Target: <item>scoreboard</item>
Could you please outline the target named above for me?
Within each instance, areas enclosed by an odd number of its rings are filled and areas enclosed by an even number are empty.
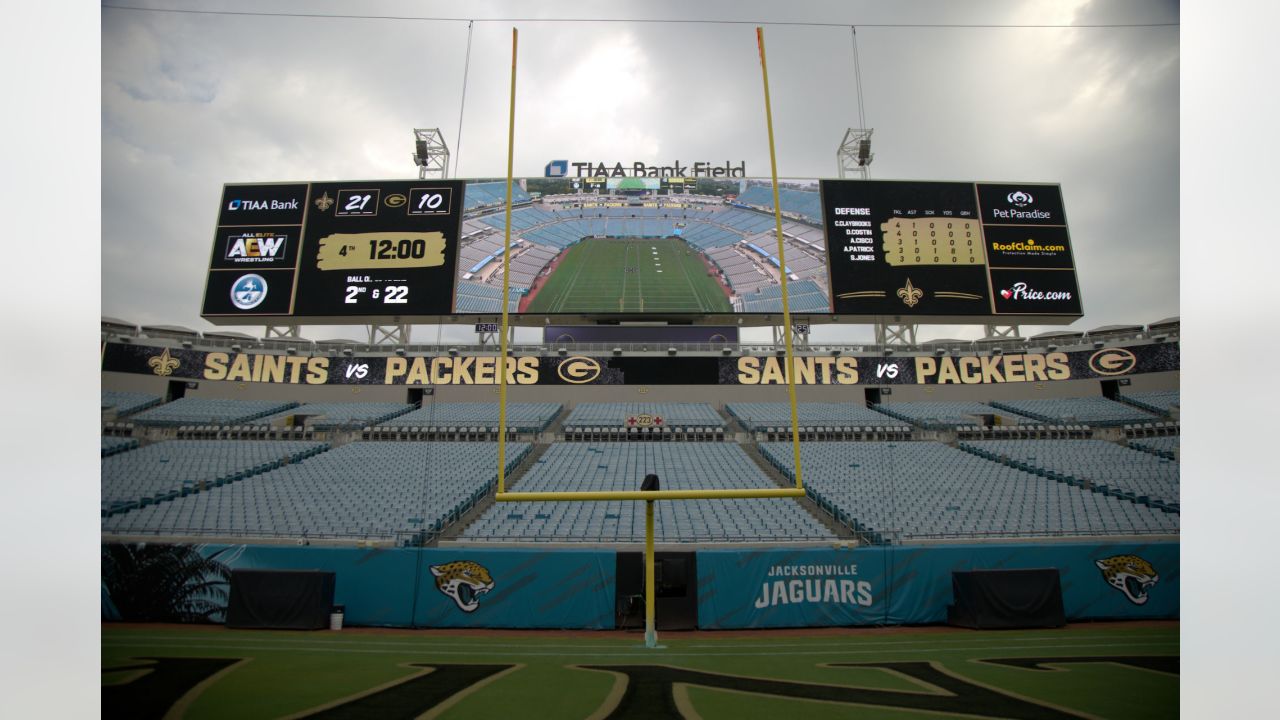
[[[744,206],[710,203],[691,209],[662,195],[688,192],[695,178],[573,178],[577,191],[598,196],[590,203],[578,200],[572,213],[536,205],[513,220],[512,259],[522,276],[509,293],[516,325],[593,323],[603,319],[665,319],[704,324],[773,324],[780,321],[780,277],[787,274],[795,323],[904,322],[979,323],[1001,318],[1010,323],[1066,324],[1083,314],[1061,189],[1057,184],[915,181],[813,180],[781,197],[788,216],[785,267],[774,248],[773,216]],[[474,209],[478,223],[494,229],[462,239],[466,186],[467,180],[422,179],[224,185],[200,315],[215,324],[322,324],[427,323],[461,315],[470,323],[491,323],[501,316],[503,214]],[[609,189],[634,185],[660,189],[657,195],[623,196]],[[490,203],[492,188],[474,188],[475,192]],[[532,309],[546,307],[575,307],[573,313]],[[668,311],[644,313],[645,302]]]
[[[437,316],[453,312],[453,283],[458,255],[464,182],[453,180],[420,180],[412,181],[371,181],[224,186],[201,314],[214,323],[236,323],[250,318],[293,317],[339,321],[370,317]]]
[[[1015,321],[1021,316],[1043,319],[1079,317],[1082,310],[1060,190],[1058,185],[896,181],[826,180],[820,183],[834,314],[909,317],[1008,316]]]

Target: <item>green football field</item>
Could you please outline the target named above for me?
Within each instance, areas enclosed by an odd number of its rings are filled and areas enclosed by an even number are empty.
[[[683,241],[676,239],[592,239],[584,239],[570,248],[525,311],[532,313],[592,313],[731,312],[728,299],[714,278],[710,277],[699,253]]]
[[[220,627],[102,626],[102,706],[104,718],[443,718],[578,719],[589,718],[820,719],[831,718],[1086,718],[1149,719],[1177,717],[1179,686],[1179,631],[1176,622],[1140,625],[1096,624],[1041,631],[979,631],[948,629],[838,630],[831,633],[659,633],[660,649],[645,649],[640,634],[598,633],[395,631],[346,630],[335,632],[232,631]]]

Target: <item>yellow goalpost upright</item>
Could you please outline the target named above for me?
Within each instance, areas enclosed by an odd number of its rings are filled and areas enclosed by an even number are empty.
[[[654,501],[661,500],[766,498],[804,497],[805,493],[802,480],[795,384],[793,347],[787,285],[785,253],[763,31],[759,26],[756,31],[762,73],[778,254],[781,269],[780,286],[785,340],[786,376],[789,401],[795,473],[795,488],[759,488],[700,490],[568,491],[560,492],[507,492],[505,486],[507,379],[510,361],[506,360],[507,371],[499,373],[499,418],[497,483],[496,502],[546,501],[645,501],[645,646],[651,648],[658,648],[655,627]],[[509,324],[509,269],[510,265],[514,132],[518,29],[513,28],[504,247],[503,252],[502,318],[500,340],[500,356],[507,359]]]

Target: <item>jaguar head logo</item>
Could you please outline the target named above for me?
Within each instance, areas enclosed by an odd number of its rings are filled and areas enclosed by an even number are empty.
[[[448,563],[430,566],[438,590],[453,600],[462,611],[470,613],[478,609],[480,596],[492,590],[495,584],[486,568],[472,561],[456,561]]]
[[[1142,558],[1135,555],[1119,555],[1095,561],[1096,566],[1102,571],[1104,577],[1109,584],[1124,594],[1129,601],[1137,605],[1145,604],[1149,598],[1148,590],[1159,581],[1159,576],[1153,566]]]

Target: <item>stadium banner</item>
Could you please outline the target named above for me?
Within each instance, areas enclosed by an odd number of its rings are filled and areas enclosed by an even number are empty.
[[[891,571],[895,581],[888,590],[886,623],[891,624],[937,623],[946,621],[946,606],[952,603],[951,572],[968,570],[1056,568],[1060,574],[1065,615],[1069,621],[1116,619],[1128,620],[1177,618],[1179,614],[1180,547],[1178,542],[1127,543],[968,545],[894,548]]]
[[[421,550],[421,584],[414,613],[416,625],[422,627],[552,629],[611,629],[615,627],[616,553],[612,551],[559,549],[555,550],[477,550],[469,548],[435,548]]]
[[[852,550],[816,549],[775,549],[755,551],[699,551],[699,628],[720,629],[945,623],[948,605],[952,604],[952,572],[969,570],[1055,568],[1060,572],[1064,608],[1068,620],[1179,618],[1179,544],[1175,542],[1097,544],[1093,543],[958,545],[872,547]]]
[[[110,342],[102,351],[102,371],[155,375],[174,379],[312,385],[498,385],[500,364],[496,356],[363,356],[289,355],[185,349]],[[803,355],[795,358],[796,383],[802,385],[861,385],[865,386],[991,384],[1097,379],[1180,370],[1179,343],[1154,344],[1063,352],[864,357]],[[773,356],[710,357],[631,356],[607,357],[574,356],[515,356],[507,361],[509,385],[786,385],[785,359]]]
[[[102,546],[102,599],[104,620],[223,623],[232,569],[318,570],[335,572],[335,604],[345,607],[345,622],[351,625],[401,627],[457,627],[586,629],[613,629],[615,622],[615,552],[564,550],[553,551],[385,548],[377,549],[284,545],[106,544]]]
[[[783,311],[782,284],[787,284],[788,308],[800,322],[818,324],[864,321],[970,323],[1005,317],[1021,323],[1066,324],[1084,314],[1061,189],[1057,184],[786,178],[778,184],[781,228],[775,219],[773,182],[768,179],[714,174],[730,168],[675,164],[656,168],[663,177],[518,178],[512,188],[511,228],[506,228],[507,183],[473,179],[363,180],[223,185],[200,314],[214,324],[240,325],[303,318],[318,324],[426,323],[461,317],[488,324],[507,312],[515,325],[590,324],[595,316],[627,321],[659,317],[759,326],[775,324]],[[708,171],[699,177],[666,174]]]
[[[698,585],[698,629],[729,629],[881,625],[886,614],[885,593],[888,584],[886,551],[877,548],[839,549],[788,548],[751,550],[704,550],[697,553]]]

